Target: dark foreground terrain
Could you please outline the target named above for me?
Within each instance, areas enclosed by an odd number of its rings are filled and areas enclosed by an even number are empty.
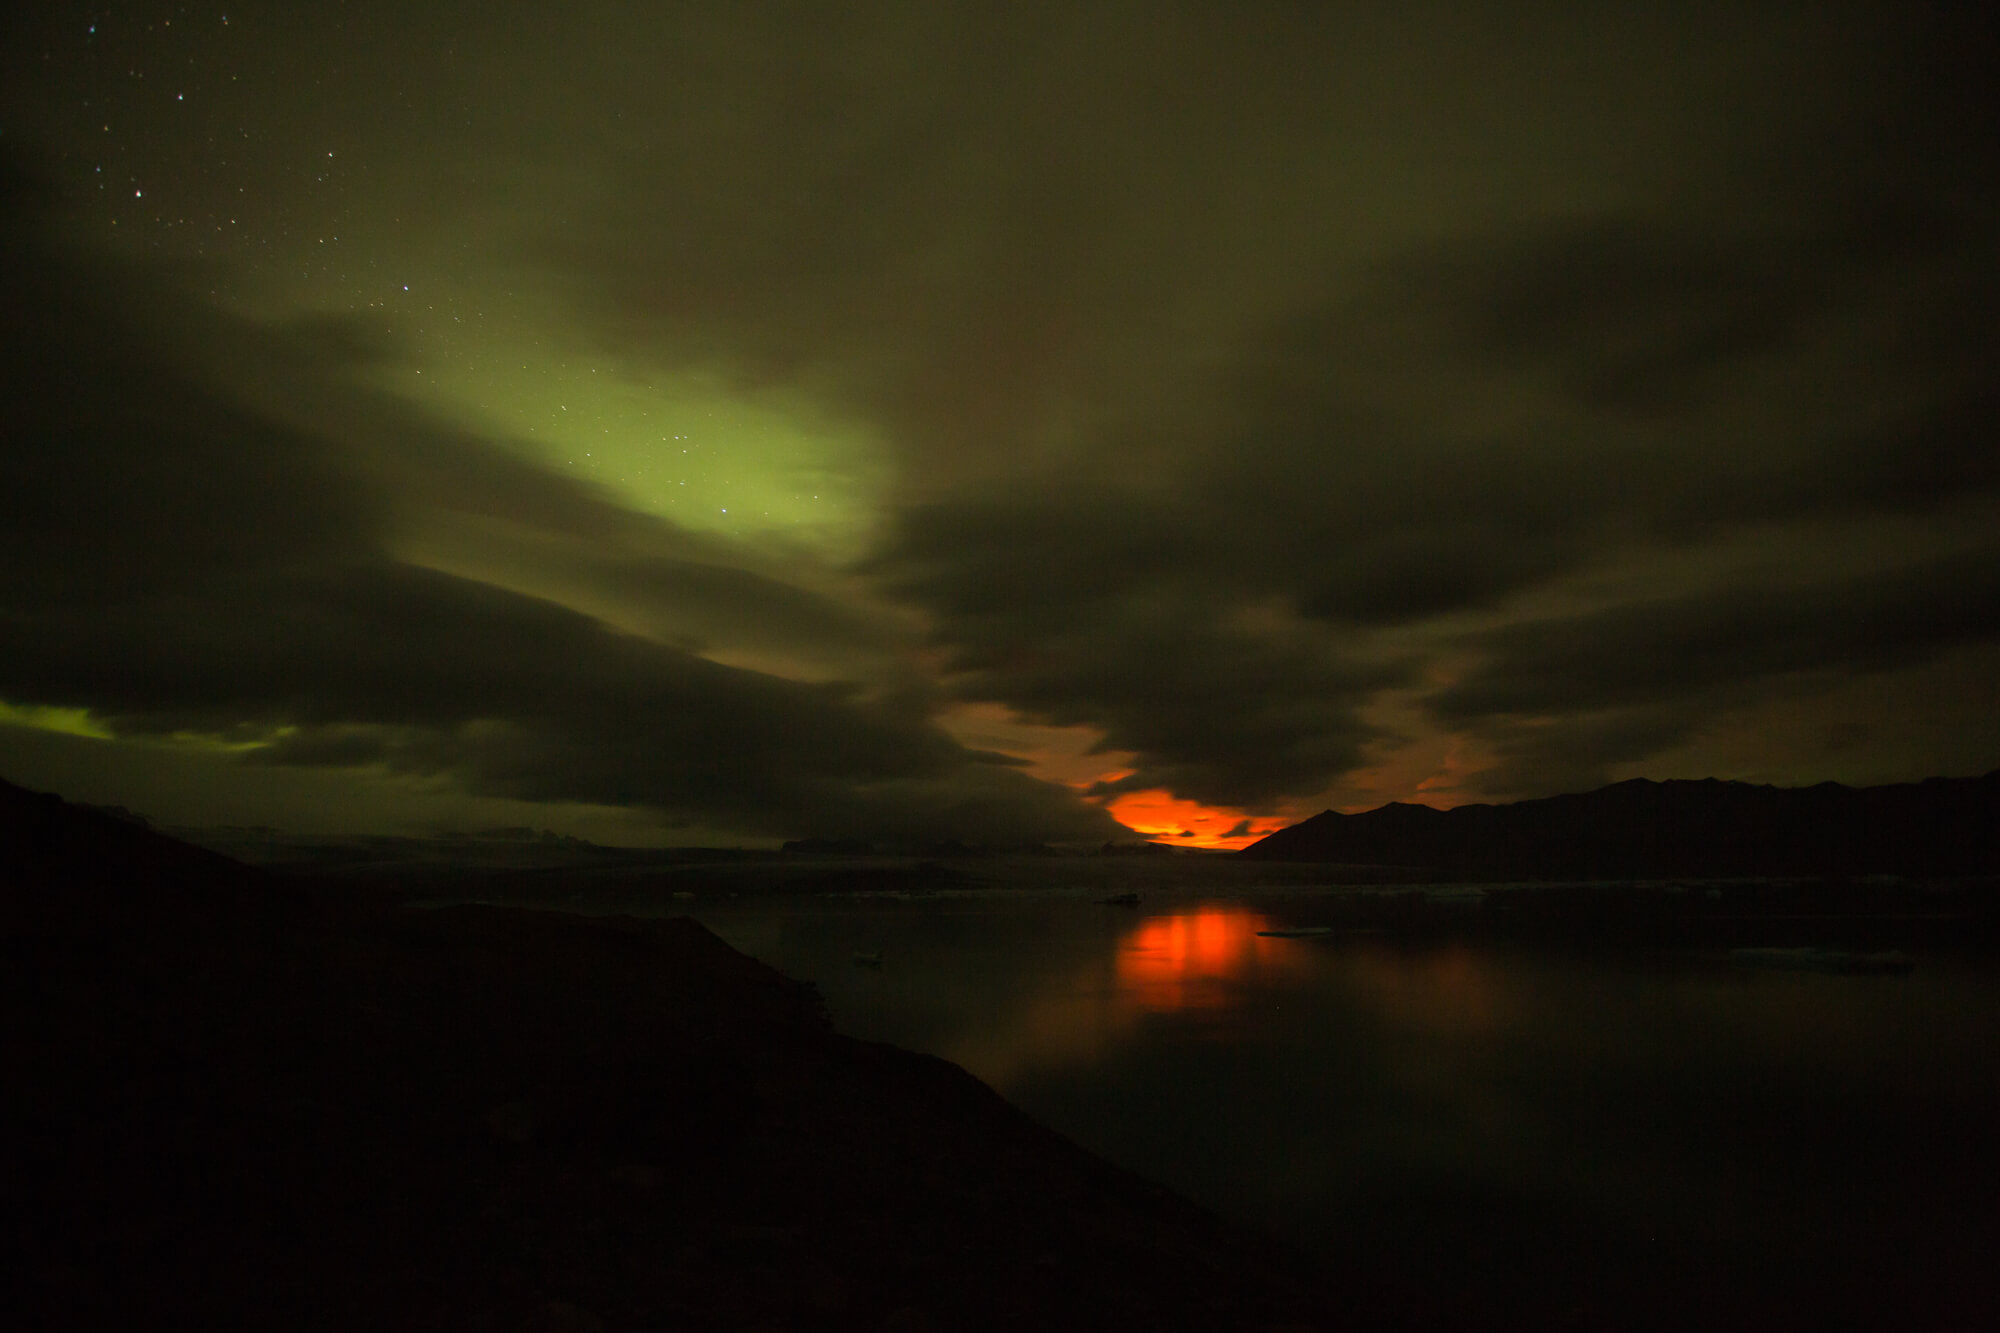
[[[107,815],[0,784],[0,873],[6,887],[5,1230],[11,1328],[494,1329],[1236,1329],[1378,1327],[1435,1322],[1422,1297],[1316,1271],[1042,1129],[954,1065],[830,1032],[814,992],[733,951],[692,921],[592,920],[490,907],[413,912],[257,872]]]

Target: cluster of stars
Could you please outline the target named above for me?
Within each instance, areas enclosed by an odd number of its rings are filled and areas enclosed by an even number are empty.
[[[97,10],[67,30],[52,26],[39,58],[59,96],[33,99],[43,123],[34,128],[75,184],[85,229],[95,225],[115,248],[149,254],[205,279],[210,298],[259,319],[346,316],[388,350],[365,372],[442,416],[538,446],[547,461],[617,491],[631,503],[697,527],[736,532],[806,522],[822,502],[811,447],[777,415],[717,422],[718,390],[650,386],[660,367],[602,366],[577,359],[578,340],[550,334],[550,297],[509,282],[510,260],[461,212],[452,182],[480,181],[475,153],[448,162],[449,178],[425,147],[426,172],[413,175],[412,119],[400,114],[420,92],[390,70],[363,81],[320,77],[337,68],[339,42],[316,43],[196,7],[172,6],[164,13]],[[339,30],[337,15],[312,15],[301,23]]]

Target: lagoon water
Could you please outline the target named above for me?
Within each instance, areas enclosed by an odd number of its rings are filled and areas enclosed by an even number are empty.
[[[2000,972],[1978,957],[1923,952],[1907,977],[1745,970],[1722,955],[1398,940],[1381,936],[1266,938],[1258,930],[1311,923],[1319,890],[1149,893],[1136,910],[1097,904],[1088,890],[948,892],[926,897],[705,898],[673,902],[743,951],[819,986],[841,1031],[941,1055],[964,1066],[1025,1110],[1101,1155],[1314,1254],[1351,1280],[1409,1294],[1413,1307],[1498,1324],[1533,1310],[1585,1326],[1999,1327]],[[635,903],[604,900],[572,909],[633,911]]]

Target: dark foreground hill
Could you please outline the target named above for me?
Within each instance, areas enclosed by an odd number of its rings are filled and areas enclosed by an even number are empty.
[[[1719,781],[1628,781],[1590,792],[1502,805],[1468,805],[1444,811],[1399,802],[1353,816],[1327,811],[1273,834],[1237,854],[1252,859],[1419,867],[1448,879],[1703,877],[1896,874],[1926,877],[2000,872],[2000,770],[1985,776],[1856,789],[1832,783],[1793,789]]]
[[[6,1327],[519,1330],[1257,1329],[1395,1325],[1404,1296],[1370,1292],[1364,1274],[1324,1275],[1039,1127],[953,1064],[832,1033],[814,992],[735,952],[692,920],[587,919],[481,907],[413,912],[266,875],[103,814],[0,783],[0,858],[7,994],[0,1150]]]

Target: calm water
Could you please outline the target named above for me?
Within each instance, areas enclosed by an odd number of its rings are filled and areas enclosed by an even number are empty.
[[[1996,1313],[2000,975],[1980,960],[1921,953],[1913,975],[1883,977],[1752,971],[1713,955],[1560,950],[1464,943],[1403,946],[1385,937],[1273,940],[1257,930],[1313,920],[1312,895],[1255,893],[1224,899],[1151,895],[1137,911],[1098,905],[1083,893],[987,893],[918,898],[676,902],[741,950],[820,986],[842,1031],[947,1056],[1071,1138],[1230,1217],[1280,1234],[1348,1271],[1495,1317],[1522,1306],[1626,1325],[1812,1320],[1822,1326],[1977,1327]],[[855,965],[856,950],[881,954],[880,970]]]

